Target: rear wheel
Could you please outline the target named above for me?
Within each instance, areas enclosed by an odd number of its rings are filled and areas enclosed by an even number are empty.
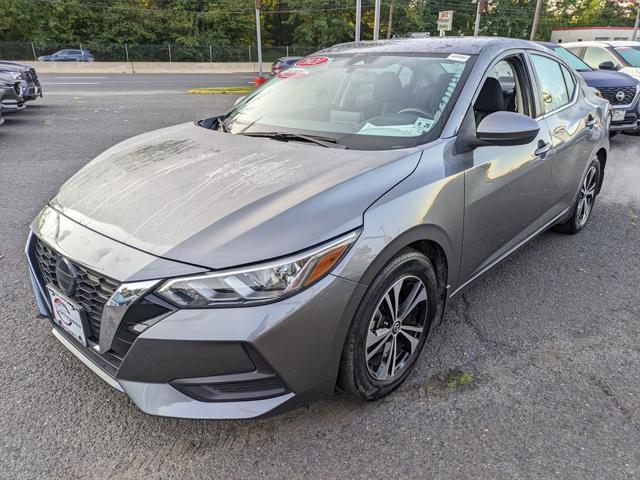
[[[435,271],[429,259],[418,251],[407,249],[400,253],[388,263],[373,281],[362,302],[351,325],[343,350],[338,385],[342,390],[357,398],[368,400],[376,400],[390,393],[406,379],[420,354],[427,338],[438,306],[437,283]]]
[[[574,234],[580,231],[587,224],[594,206],[601,177],[601,166],[598,159],[594,159],[587,170],[582,180],[579,193],[574,206],[573,214],[570,219],[563,223],[555,226],[554,229],[559,232],[564,233]]]

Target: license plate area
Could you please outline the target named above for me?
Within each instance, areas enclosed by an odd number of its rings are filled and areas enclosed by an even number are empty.
[[[65,295],[60,292],[53,286],[47,284],[47,290],[50,298],[54,323],[60,327],[69,334],[83,346],[87,347],[87,322],[85,313],[83,309]]]
[[[625,119],[626,111],[627,110],[614,110],[612,113],[612,121],[622,121]]]

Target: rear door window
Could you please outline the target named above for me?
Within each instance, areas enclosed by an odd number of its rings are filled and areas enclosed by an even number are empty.
[[[558,109],[568,104],[572,98],[574,85],[570,96],[565,77],[562,71],[562,65],[556,61],[548,57],[535,54],[531,54],[532,63],[538,80],[539,92],[543,107],[543,113],[546,114]]]

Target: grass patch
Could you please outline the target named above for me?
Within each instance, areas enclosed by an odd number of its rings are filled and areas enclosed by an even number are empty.
[[[447,386],[450,388],[454,388],[467,385],[474,381],[474,376],[465,372],[457,372],[449,375],[447,381]]]
[[[188,94],[212,95],[221,94],[247,94],[253,92],[253,87],[247,85],[247,86],[216,87],[197,88],[188,90]]]

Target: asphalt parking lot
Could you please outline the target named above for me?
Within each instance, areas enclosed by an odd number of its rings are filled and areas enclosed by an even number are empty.
[[[233,104],[234,96],[196,96],[168,93],[190,83],[182,80],[176,88],[151,87],[136,94],[116,86],[103,93],[88,84],[70,94],[68,87],[51,85],[44,99],[31,103],[23,113],[7,117],[0,131],[0,409],[0,478],[15,479],[50,478],[146,479],[193,478],[594,478],[611,479],[640,477],[640,138],[621,135],[614,137],[603,190],[587,228],[577,236],[545,233],[494,269],[451,305],[443,322],[431,337],[414,373],[403,387],[382,401],[363,405],[340,394],[279,417],[255,421],[229,422],[177,420],[147,416],[82,365],[53,338],[46,320],[38,318],[28,279],[23,250],[30,221],[69,176],[106,148],[135,134],[221,112]]]

